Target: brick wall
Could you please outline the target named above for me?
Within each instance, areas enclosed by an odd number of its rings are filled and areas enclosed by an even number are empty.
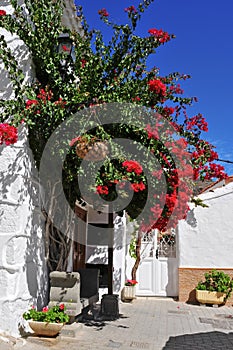
[[[195,295],[195,288],[199,281],[204,280],[204,274],[210,271],[214,268],[179,268],[179,301],[184,302],[193,303],[197,303],[197,301]],[[231,269],[226,269],[222,268],[224,269],[217,269],[215,270],[222,271],[228,274],[233,278],[233,268]],[[233,306],[233,292],[231,296],[228,300],[226,304],[229,306]]]

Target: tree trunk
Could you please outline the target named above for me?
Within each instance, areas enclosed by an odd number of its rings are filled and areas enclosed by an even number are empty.
[[[46,259],[48,267],[50,272],[55,270],[60,271],[66,271],[70,252],[72,245],[72,240],[70,237],[74,236],[71,233],[74,228],[72,222],[72,218],[67,214],[69,213],[64,212],[64,208],[58,208],[56,198],[55,192],[56,194],[55,188],[57,184],[56,183],[51,191],[49,198],[49,204],[47,212],[44,210],[42,211],[44,215],[45,219],[45,245]],[[63,222],[65,222],[65,232],[61,232],[58,228],[53,225],[53,219],[55,211],[61,212],[61,217],[63,218]]]
[[[131,276],[133,280],[136,280],[136,273],[140,263],[141,259],[141,244],[142,234],[139,230],[136,244],[136,259],[133,267],[131,272]]]

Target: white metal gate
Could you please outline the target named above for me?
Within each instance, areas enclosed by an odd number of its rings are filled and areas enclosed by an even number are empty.
[[[165,233],[161,233],[155,230],[152,233],[143,235],[142,239],[141,256],[141,262],[137,272],[137,280],[138,282],[136,292],[137,295],[146,296],[178,296],[178,266],[176,238],[175,230],[170,230]]]

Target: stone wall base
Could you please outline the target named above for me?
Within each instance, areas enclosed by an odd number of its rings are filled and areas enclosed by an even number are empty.
[[[199,281],[204,280],[204,274],[214,269],[212,268],[179,268],[179,301],[184,302],[192,303],[194,304],[198,303],[195,296],[195,288]],[[216,270],[221,271],[228,274],[233,278],[233,269],[225,268],[220,269],[216,268]],[[228,298],[226,305],[231,306],[233,306],[233,292],[231,296],[229,299]]]

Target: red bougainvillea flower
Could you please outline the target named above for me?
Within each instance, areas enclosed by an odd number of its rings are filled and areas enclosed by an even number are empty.
[[[5,16],[6,15],[6,11],[4,10],[0,10],[0,16]]]
[[[164,114],[170,116],[168,115],[172,115],[175,111],[175,108],[171,107],[165,106],[163,109]]]
[[[96,192],[99,194],[106,194],[106,196],[109,192],[109,190],[107,186],[98,185],[96,188]]]
[[[138,183],[135,183],[131,184],[131,188],[135,191],[133,192],[137,192],[145,190],[146,187],[144,183],[142,182]]]
[[[53,103],[56,105],[58,105],[62,108],[64,108],[66,104],[66,100],[65,102],[62,98],[59,98],[58,100]]]
[[[140,97],[137,96],[133,98],[132,99],[133,103],[135,101],[140,101],[141,100]]]
[[[108,17],[109,15],[109,14],[105,8],[104,8],[100,10],[98,10],[98,14],[103,17]]]
[[[137,13],[137,11],[135,7],[136,6],[130,6],[124,9],[125,12],[133,13]]]
[[[46,306],[47,307],[43,307],[42,312],[48,312],[49,310],[50,309]]]
[[[60,304],[59,307],[60,310],[64,310],[65,309],[65,305],[64,304]]]
[[[193,117],[186,121],[186,126],[187,130],[195,130],[195,128],[199,128],[198,129],[203,131],[208,132],[208,125],[204,117],[199,112],[199,114]]]
[[[27,100],[26,103],[26,109],[29,109],[31,106],[39,104],[38,103],[38,101],[36,100]]]
[[[155,37],[155,38],[159,40],[159,42],[164,43],[170,40],[171,39],[170,35],[166,32],[165,32],[161,29],[158,30],[158,29],[153,28],[148,30],[148,33]]]
[[[43,89],[40,89],[39,91],[39,95],[38,93],[37,98],[43,100],[41,101],[46,102],[47,99],[48,101],[51,100],[51,99],[53,95],[52,91],[51,90],[47,91]]]
[[[166,94],[166,85],[162,83],[159,79],[153,79],[148,82],[149,88],[150,91],[155,92],[155,93],[164,97]]]
[[[176,94],[183,94],[184,92],[183,88],[182,90],[180,84],[178,84],[176,85],[169,86],[171,87],[169,89],[171,93]]]
[[[4,143],[7,145],[10,145],[16,143],[18,138],[18,133],[17,128],[6,123],[1,123],[0,126],[0,145]]]
[[[71,140],[69,144],[70,146],[70,147],[74,146],[76,142],[80,141],[82,139],[81,136],[79,136]]]
[[[143,170],[141,166],[138,162],[133,160],[128,160],[130,161],[124,161],[122,164],[123,167],[126,167],[126,171],[131,173],[132,172],[133,172],[138,175],[140,175],[141,174]]]
[[[159,135],[158,128],[155,126],[152,127],[150,124],[148,124],[145,129],[147,132],[148,138],[151,139],[151,138],[155,139],[159,139]]]
[[[85,59],[81,59],[81,67],[84,68],[87,62]]]

